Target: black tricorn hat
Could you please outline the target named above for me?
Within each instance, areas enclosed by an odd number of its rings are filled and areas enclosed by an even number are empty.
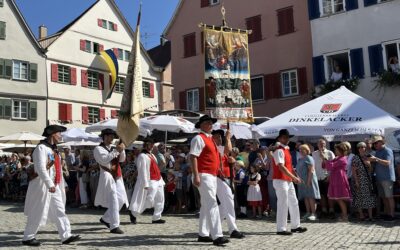
[[[213,135],[218,134],[222,137],[220,138],[224,138],[225,134],[225,132],[221,129],[217,130],[213,130],[211,134]]]
[[[205,122],[206,121],[211,121],[213,124],[217,122],[217,119],[213,118],[209,117],[211,116],[205,115],[201,117],[200,117],[199,121],[195,124],[195,128],[200,128],[201,123]]]
[[[290,135],[289,131],[286,129],[281,129],[279,132],[279,134],[277,138],[278,139],[283,136],[288,136],[290,138],[294,136],[292,135]]]
[[[101,132],[100,137],[102,138],[106,135],[114,135],[114,137],[117,137],[117,133],[113,130],[109,128],[105,128],[107,129],[103,129]]]
[[[45,128],[43,133],[42,136],[48,137],[55,133],[59,132],[63,132],[67,130],[67,128],[63,126],[57,125],[50,125]]]

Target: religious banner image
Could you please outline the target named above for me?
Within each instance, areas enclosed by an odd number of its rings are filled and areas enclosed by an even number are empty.
[[[245,33],[220,31],[206,28],[204,29],[205,73],[205,97],[206,111],[213,117],[221,120],[228,119],[231,121],[236,121],[253,122],[253,114],[251,96],[251,88],[249,64],[248,41],[248,35]]]

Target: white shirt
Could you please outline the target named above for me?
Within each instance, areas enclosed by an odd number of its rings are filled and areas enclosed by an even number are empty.
[[[333,72],[331,76],[331,81],[332,79],[335,83],[336,82],[342,79],[343,75],[343,74],[342,72],[338,73],[337,72]]]
[[[273,154],[274,160],[276,164],[285,164],[285,159],[284,150],[280,149],[277,149]],[[278,142],[277,144],[278,148],[279,146],[283,146],[285,149],[289,149],[289,147]]]
[[[315,165],[315,169],[318,180],[322,180],[326,179],[328,175],[329,175],[327,170],[322,168],[323,159],[320,156],[320,152],[319,150],[312,152],[312,156],[314,160]],[[335,157],[334,153],[332,151],[325,149],[323,153],[324,157],[328,159],[329,160],[333,160]]]
[[[126,157],[126,155],[124,151],[123,150],[120,154],[116,149],[114,149],[110,152],[109,152],[104,148],[101,146],[96,146],[93,152],[94,157],[97,163],[98,163],[102,166],[106,167],[110,169],[111,167],[111,161],[115,158],[119,156],[119,162],[124,162]],[[111,146],[108,146],[108,149],[111,149]]]
[[[400,74],[400,65],[398,64],[391,64],[389,65],[391,70],[395,73]]]
[[[198,157],[202,152],[205,146],[205,142],[204,141],[200,135],[198,135],[194,137],[191,142],[190,150],[189,154]],[[212,136],[211,134],[208,134],[204,132],[201,132],[209,138],[213,137]]]

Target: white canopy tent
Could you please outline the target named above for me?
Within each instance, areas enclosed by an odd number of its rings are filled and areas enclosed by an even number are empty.
[[[229,123],[231,134],[237,139],[257,139],[265,137],[264,133],[255,125],[251,125],[247,123],[243,122],[230,122],[230,125]],[[220,122],[218,122],[213,125],[213,130],[216,130],[221,129],[225,130],[227,129],[227,125],[226,123],[224,124]]]
[[[278,134],[280,129],[288,129],[291,134],[298,136],[328,136],[335,137],[340,136],[363,135],[383,135],[388,134],[400,128],[400,120],[373,104],[369,101],[361,97],[342,86],[342,87],[325,95],[310,101],[273,118],[257,126],[266,134],[266,138],[275,138]]]
[[[62,133],[63,141],[66,142],[80,142],[85,141],[96,142],[100,142],[101,140],[99,136],[95,134],[86,132],[84,128],[71,128],[66,131]]]

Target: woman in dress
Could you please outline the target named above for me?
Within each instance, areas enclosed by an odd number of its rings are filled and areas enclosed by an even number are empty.
[[[247,194],[247,199],[248,203],[252,208],[253,213],[253,217],[258,219],[261,218],[262,206],[262,197],[261,190],[259,184],[258,184],[261,179],[261,175],[257,172],[257,167],[253,165],[251,165],[250,170],[250,174],[248,184],[249,186]],[[257,211],[255,210],[258,210],[258,214],[257,216]]]
[[[354,188],[353,196],[353,200],[352,204],[354,208],[358,210],[360,220],[365,220],[363,209],[368,209],[369,220],[372,221],[373,220],[372,209],[376,207],[376,198],[373,191],[373,186],[371,174],[373,170],[371,164],[368,160],[368,156],[366,152],[366,144],[363,142],[359,142],[357,145],[358,153],[353,157],[352,164],[352,184]]]
[[[313,158],[310,156],[311,150],[307,144],[304,144],[299,147],[300,157],[296,166],[296,170],[299,176],[304,182],[298,184],[298,200],[304,200],[306,207],[306,215],[303,217],[311,221],[316,221],[316,204],[315,200],[320,198],[320,193],[318,184],[318,180],[316,175]]]
[[[80,163],[77,167],[78,175],[79,191],[79,195],[81,203],[81,207],[79,208],[87,208],[88,203],[87,184],[89,180],[87,173],[90,165],[90,157],[89,152],[85,150],[81,152],[81,159]]]
[[[328,198],[337,202],[341,209],[341,217],[338,221],[344,222],[348,222],[347,207],[347,203],[350,199],[350,189],[348,181],[346,172],[347,160],[347,146],[343,143],[335,145],[335,153],[337,157],[332,160],[328,160],[324,157],[323,163],[323,167],[330,171],[328,193]]]

